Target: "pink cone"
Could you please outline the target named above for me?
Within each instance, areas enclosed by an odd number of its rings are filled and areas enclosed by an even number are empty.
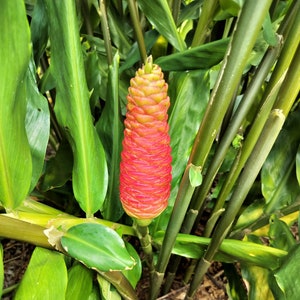
[[[137,71],[135,77],[131,79],[129,90],[125,127],[120,169],[120,198],[124,209],[128,215],[139,220],[150,220],[158,216],[167,206],[170,193],[171,179],[171,157],[170,138],[168,134],[169,127],[167,121],[168,117],[167,113],[170,103],[167,93],[168,86],[163,78],[163,74],[160,68],[150,62]]]

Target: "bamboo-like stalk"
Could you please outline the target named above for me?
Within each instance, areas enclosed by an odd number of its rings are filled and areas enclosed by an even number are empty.
[[[4,215],[0,215],[0,237],[5,238],[14,239],[20,241],[27,242],[41,247],[53,249],[53,248],[48,241],[48,239],[44,233],[44,227],[19,220],[8,217]]]
[[[300,41],[300,5],[297,6],[298,14],[294,14],[294,10],[290,12],[295,16],[292,20],[296,22],[291,22],[294,26],[288,25],[291,29],[287,37],[275,68],[272,74],[269,82],[266,88],[262,101],[261,109],[258,114],[249,132],[238,157],[235,162],[223,185],[214,208],[212,215],[218,212],[223,206],[248,158],[251,154],[256,142],[263,127],[273,106],[282,83],[288,69],[290,67],[291,61],[296,51]],[[209,224],[205,231],[205,236],[209,236],[217,219],[214,222]]]
[[[271,2],[270,0],[256,2],[252,1],[245,2],[244,7],[237,23],[233,37],[226,54],[220,74],[213,92],[197,135],[195,141],[189,161],[180,185],[179,190],[171,217],[168,225],[156,268],[156,285],[153,287],[151,299],[155,299],[159,291],[162,280],[176,237],[184,218],[186,211],[195,188],[191,186],[188,175],[190,166],[195,165],[201,169],[207,158],[214,140],[220,127],[225,114],[239,83],[243,71],[256,40]],[[257,18],[252,18],[254,13]],[[247,35],[245,37],[245,31],[247,31]]]
[[[103,34],[104,42],[107,55],[107,59],[108,65],[111,65],[113,60],[113,54],[112,50],[111,39],[109,30],[109,26],[107,16],[106,8],[106,4],[104,0],[100,0],[99,3],[99,14],[101,22],[101,27]]]
[[[213,260],[214,256],[222,242],[231,228],[232,224],[259,172],[264,162],[272,148],[283,125],[286,117],[290,110],[299,92],[300,86],[299,78],[300,74],[300,67],[299,63],[300,55],[300,48],[298,45],[298,49],[293,59],[287,75],[278,94],[276,102],[270,114],[256,144],[251,153],[238,180],[237,184],[227,208],[225,212],[213,233],[211,242],[205,254],[199,262],[195,271],[195,276],[192,282],[186,299],[192,299],[195,292],[209,266],[209,262]]]
[[[203,44],[209,35],[211,31],[212,24],[214,15],[215,15],[216,11],[219,6],[219,1],[217,0],[204,0],[204,2],[202,6],[201,14],[199,19],[198,22],[191,46],[192,47],[201,46],[199,45]]]
[[[226,155],[228,149],[241,124],[251,107],[262,84],[274,63],[281,48],[281,42],[279,42],[277,46],[269,49],[261,63],[248,89],[245,94],[241,103],[233,117],[223,137],[213,158],[201,185],[197,190],[196,197],[193,197],[189,209],[183,222],[181,232],[184,233],[190,233],[197,217],[200,209],[204,203],[207,195],[211,187],[215,177]],[[169,289],[174,277],[180,261],[180,257],[175,257],[171,264],[171,268],[166,279],[165,292]],[[210,231],[209,222],[204,229]],[[217,212],[212,216],[216,217]]]
[[[134,30],[136,37],[138,45],[141,58],[144,63],[146,63],[147,57],[147,53],[145,44],[142,30],[140,25],[138,11],[135,0],[128,0],[128,5],[132,21]]]

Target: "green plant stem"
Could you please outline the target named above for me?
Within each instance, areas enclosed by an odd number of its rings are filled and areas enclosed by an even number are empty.
[[[204,0],[202,7],[201,13],[193,39],[191,46],[192,47],[200,46],[200,45],[204,43],[207,38],[210,34],[213,26],[213,18],[219,6],[219,1],[217,0]]]
[[[156,284],[154,288],[150,299],[155,299],[159,291],[164,273],[178,232],[185,216],[186,212],[188,206],[195,188],[190,185],[188,173],[191,165],[196,165],[199,169],[203,168],[211,147],[220,127],[225,114],[238,85],[245,66],[247,62],[260,30],[271,1],[247,1],[245,4],[239,19],[236,25],[234,34],[231,42],[228,48],[220,74],[213,92],[197,135],[195,141],[189,161],[188,165],[180,184],[179,190],[168,226],[162,248],[160,252],[156,269]],[[254,13],[257,18],[252,18]],[[245,37],[245,31],[248,31]]]
[[[239,178],[235,189],[225,212],[213,233],[211,242],[204,256],[199,262],[195,271],[195,276],[191,284],[188,297],[192,297],[203,277],[209,265],[208,262],[211,262],[221,243],[231,228],[232,224],[259,172],[273,145],[281,129],[286,117],[290,110],[299,92],[300,86],[299,78],[300,76],[300,68],[299,64],[300,54],[300,47],[298,46],[297,51],[294,56],[289,69],[277,96],[277,100],[254,147],[244,167],[244,169]]]
[[[181,1],[179,0],[174,0],[172,4],[172,13],[175,24],[177,25],[180,11]]]
[[[53,247],[49,243],[44,231],[45,228],[38,225],[32,224],[20,220],[14,219],[0,214],[0,237],[5,238],[13,239],[21,241],[30,243],[41,247],[53,249]]]
[[[248,158],[252,152],[254,146],[273,106],[276,100],[276,97],[282,85],[284,78],[299,44],[300,38],[300,7],[298,4],[298,14],[294,14],[294,10],[290,12],[295,16],[291,21],[294,26],[287,26],[291,28],[284,44],[275,68],[263,96],[261,108],[251,128],[236,160],[222,187],[215,206],[212,215],[216,214],[223,206]],[[212,223],[210,223],[205,232],[205,236],[209,236],[213,227],[217,220],[217,219]]]
[[[101,22],[101,26],[103,34],[104,42],[106,50],[107,55],[107,59],[108,65],[111,65],[113,60],[113,53],[112,49],[111,40],[109,29],[109,27],[106,10],[106,5],[104,0],[100,0],[99,3],[99,11],[98,11],[100,18]]]
[[[191,203],[191,209],[199,211],[204,202],[207,195],[212,185],[216,175],[224,160],[228,149],[229,148],[243,121],[250,110],[264,81],[276,59],[281,49],[282,44],[279,40],[277,47],[270,47],[263,59],[242,100],[220,142],[209,167],[204,177],[202,184],[197,191],[197,195]],[[208,237],[212,229],[206,226],[204,235]],[[189,217],[183,224],[184,227],[188,227],[191,229],[187,222],[192,223]],[[222,208],[220,206],[214,210],[213,214]]]
[[[202,280],[202,279],[222,242],[231,228],[233,222],[245,198],[257,176],[279,133],[285,120],[285,116],[282,112],[282,110],[276,109],[271,112],[271,113],[262,133],[251,155],[248,160],[240,177],[235,190],[229,203],[226,211],[215,229],[209,246],[204,256],[200,260],[195,270],[195,275],[191,283],[186,299],[192,299],[193,296]]]
[[[156,265],[155,272],[153,273],[152,282],[156,282],[152,286],[152,288],[150,296],[150,300],[154,300],[157,299],[164,276],[165,271],[171,255],[172,249],[174,245],[177,235],[179,231],[191,198],[195,188],[191,186],[189,182],[189,170],[191,166],[189,164],[184,173],[174,206],[173,211],[168,224],[162,246],[158,257],[158,261]]]
[[[147,57],[147,53],[145,44],[142,30],[140,24],[139,20],[138,11],[135,0],[128,0],[128,5],[135,33],[139,49],[141,58],[144,63],[146,63]]]
[[[149,229],[148,226],[146,226],[140,225],[138,221],[136,220],[134,220],[134,225],[133,225],[136,232],[136,234],[140,241],[142,248],[143,251],[146,256],[146,261],[149,268],[151,274],[154,270],[153,259],[153,253],[152,248],[151,237],[149,233]]]

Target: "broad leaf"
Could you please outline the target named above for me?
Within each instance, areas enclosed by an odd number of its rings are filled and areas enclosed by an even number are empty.
[[[271,213],[285,206],[292,203],[300,192],[299,184],[296,178],[295,161],[300,141],[299,121],[300,119],[300,109],[290,114],[268,157],[265,162],[261,172],[262,188],[262,192],[265,198],[267,204],[264,212]]]
[[[182,51],[186,48],[185,42],[180,36],[178,32],[170,9],[167,0],[154,0],[150,1],[146,0],[139,0],[137,1],[143,12],[146,16],[150,22],[160,34],[166,38],[177,50]]]
[[[122,239],[114,230],[99,224],[87,223],[89,224],[82,224],[74,226],[67,231],[61,239],[61,243],[66,252],[73,257],[82,262],[88,267],[104,272],[109,271],[132,269],[136,262],[129,254]]]
[[[65,299],[65,294],[67,286],[67,271],[63,255],[59,253],[42,248],[35,248],[24,276],[18,288],[14,300],[26,300],[35,299],[52,300],[54,299],[61,300]]]
[[[171,103],[172,101],[169,121],[172,153],[173,160],[172,163],[172,174],[173,178],[172,185],[174,188],[180,180],[183,173],[190,153],[191,147],[197,132],[209,99],[209,76],[207,71],[201,70],[195,71],[173,73],[170,79],[170,85],[169,87]]]
[[[65,129],[73,151],[74,163],[72,177],[73,188],[75,197],[82,209],[90,216],[101,208],[106,194],[108,177],[104,150],[94,127],[89,105],[89,92],[87,88],[80,42],[78,22],[76,15],[75,4],[73,1],[54,1],[46,0],[50,23],[51,65],[52,73],[56,80],[56,86],[57,94],[55,106],[55,112],[60,125]]]
[[[79,263],[75,263],[68,271],[68,282],[65,299],[68,300],[89,300],[89,297],[92,292],[93,286],[93,271],[89,269],[86,268],[86,267]]]
[[[267,300],[274,300],[274,298],[271,290],[269,284],[269,280],[268,280],[270,272],[268,269],[263,268],[256,266],[252,266],[246,265],[242,265],[241,269],[243,278],[246,280],[249,285],[249,294],[247,299],[252,300],[262,299]]]
[[[293,300],[298,299],[300,292],[299,262],[300,258],[300,249],[299,244],[293,248],[285,258],[281,266],[274,274],[279,289],[274,289],[273,291],[276,299],[289,300]]]
[[[120,157],[123,135],[123,125],[121,122],[119,96],[119,88],[118,71],[119,57],[117,54],[114,58],[113,63],[109,68],[108,94],[105,106],[101,116],[96,126],[99,135],[103,144],[106,154],[109,173],[109,178],[108,189],[105,201],[101,211],[105,219],[116,221],[121,217],[124,211],[123,211],[119,196],[119,173]]]
[[[181,71],[199,69],[207,69],[219,63],[223,58],[227,48],[230,39],[222,39],[217,41],[213,42],[186,50],[178,53],[171,54],[167,56],[163,56],[154,61],[155,63],[161,66],[164,71]]]
[[[10,1],[2,1],[0,12],[0,26],[1,30],[0,39],[0,63],[1,69],[0,92],[0,103],[1,107],[0,112],[0,203],[7,208],[13,209],[17,207],[26,196],[29,190],[31,179],[32,167],[30,150],[25,129],[26,101],[26,94],[24,82],[24,76],[30,59],[31,51],[29,28],[26,15],[24,1],[20,0],[14,0]]]
[[[26,83],[27,102],[26,125],[25,123],[28,140],[30,145],[32,160],[32,176],[31,181],[30,192],[34,188],[42,172],[46,150],[48,144],[50,128],[50,115],[47,100],[44,96],[41,95],[37,87],[37,84],[35,78],[35,67],[33,61],[31,61],[28,71],[27,70]]]

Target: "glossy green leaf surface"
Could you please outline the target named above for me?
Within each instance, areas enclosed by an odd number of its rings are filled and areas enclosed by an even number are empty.
[[[35,64],[39,64],[38,63],[44,52],[46,48],[48,40],[48,18],[45,5],[45,1],[41,0],[37,0],[35,3],[31,21],[30,25],[31,33],[31,38],[33,46],[33,52]]]
[[[0,20],[1,33],[0,36],[0,63],[1,69],[0,92],[0,103],[1,107],[0,114],[0,203],[4,206],[11,209],[15,208],[20,204],[27,194],[30,186],[32,167],[30,150],[25,130],[26,101],[25,86],[23,80],[30,59],[31,51],[29,28],[25,12],[25,6],[23,1],[19,0],[1,1]]]
[[[89,269],[86,268],[86,267],[79,263],[75,263],[68,271],[68,282],[65,299],[68,300],[88,300],[93,288],[93,271]]]
[[[41,299],[48,300],[52,300],[54,299],[61,300],[65,299],[65,294],[67,286],[67,279],[68,277],[63,255],[59,253],[42,248],[36,247],[33,253],[21,283],[18,288],[14,299],[19,300]]]
[[[287,255],[287,251],[282,250],[266,246],[251,242],[229,239],[225,239],[222,243],[217,254],[216,255],[215,260],[225,262],[232,262],[237,261],[253,265],[255,265],[271,269],[277,268],[280,264],[280,259]],[[200,258],[203,254],[207,246],[211,240],[210,238],[199,237],[185,234],[178,234],[175,245],[172,251],[173,254],[191,258]],[[154,242],[161,246],[161,244],[164,232],[160,231],[155,234],[154,238]]]
[[[288,119],[263,166],[261,174],[262,186],[262,192],[266,200],[267,205],[265,209],[266,212],[270,213],[283,207],[284,206],[292,203],[300,192],[300,188],[296,176],[295,165],[295,161],[300,141],[299,121],[300,119],[300,109],[292,113]]]
[[[122,271],[123,274],[128,280],[132,286],[134,288],[135,288],[141,277],[142,273],[142,263],[140,259],[139,255],[135,249],[130,243],[126,242],[125,241],[125,245],[128,252],[131,256],[135,259],[136,263],[132,269]]]
[[[119,195],[119,175],[120,155],[122,146],[123,132],[123,125],[121,121],[120,111],[119,94],[118,68],[119,62],[119,55],[114,56],[113,63],[109,68],[108,93],[106,103],[101,116],[96,125],[97,131],[100,137],[104,147],[106,155],[109,174],[108,189],[103,207],[101,211],[105,219],[116,221],[121,217],[124,211],[123,211]]]
[[[281,293],[275,293],[275,298],[285,300],[292,300],[297,299],[300,293],[300,286],[299,267],[298,263],[300,259],[300,249],[299,244],[293,248],[285,258],[281,266],[274,274],[276,280]]]
[[[200,169],[194,165],[191,165],[190,169],[189,170],[189,177],[191,186],[195,187],[200,186],[202,182],[202,178],[201,169]]]
[[[201,70],[196,70],[188,72],[179,72],[173,73],[170,79],[169,91],[171,104],[169,121],[172,153],[173,160],[172,163],[172,175],[173,179],[172,184],[173,187],[177,185],[184,171],[191,149],[192,144],[194,140],[208,102],[209,94],[209,75],[207,71]]]
[[[185,50],[181,52],[168,55],[169,56],[163,56],[154,61],[156,64],[160,65],[163,71],[181,71],[199,69],[207,69],[219,63],[223,58],[229,42],[229,39],[223,39],[203,45]]]
[[[180,36],[178,32],[170,9],[167,0],[155,0],[151,1],[145,0],[139,0],[137,1],[143,12],[151,23],[159,33],[165,37],[177,50],[182,51],[186,48],[185,42]]]
[[[50,1],[47,2],[47,10],[50,17],[51,67],[52,73],[56,80],[56,86],[57,94],[55,108],[55,113],[60,124],[65,130],[72,148],[74,160],[72,179],[74,194],[80,206],[86,213],[89,216],[101,208],[106,194],[108,177],[104,150],[99,138],[94,127],[89,105],[89,93],[86,82],[79,35],[78,21],[76,16],[75,3],[72,1]]]
[[[66,252],[74,258],[84,263],[87,267],[99,270],[104,272],[109,271],[132,269],[136,262],[126,249],[124,242],[118,234],[113,230],[102,225],[89,223],[90,224],[83,224],[77,225],[69,229],[64,235],[61,240],[62,245]]]
[[[37,84],[35,78],[35,67],[32,60],[27,71],[26,82],[27,106],[27,111],[26,115],[25,124],[28,140],[30,147],[32,159],[32,175],[31,180],[30,191],[35,187],[42,172],[45,157],[46,153],[46,149],[48,144],[50,128],[50,115],[47,100],[44,96],[41,95],[37,87]]]

